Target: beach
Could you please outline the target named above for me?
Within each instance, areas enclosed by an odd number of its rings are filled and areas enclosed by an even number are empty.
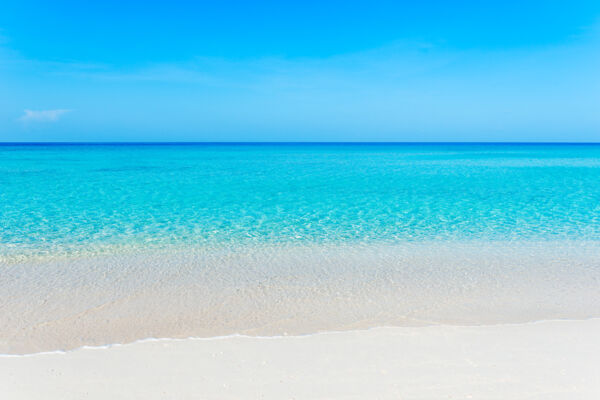
[[[0,400],[600,400],[600,1],[314,1],[30,1],[3,1],[0,10]]]
[[[600,309],[600,145],[439,144],[387,145],[363,144],[266,144],[110,145],[0,145],[0,223],[0,398],[92,399],[361,398],[588,399],[598,397]]]
[[[447,326],[383,328],[287,337],[257,337],[235,336],[207,339],[169,339],[147,340],[129,344],[18,356],[0,356],[0,386],[5,399],[45,399],[50,400],[101,399],[400,399],[594,399],[600,395],[600,319],[579,321],[552,321],[490,326]]]

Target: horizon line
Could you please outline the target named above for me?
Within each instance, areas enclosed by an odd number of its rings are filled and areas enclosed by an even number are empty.
[[[5,146],[46,145],[469,145],[563,145],[600,145],[600,141],[594,142],[577,142],[549,141],[545,142],[521,141],[33,141],[27,142],[10,141],[6,142],[0,142],[0,146]]]

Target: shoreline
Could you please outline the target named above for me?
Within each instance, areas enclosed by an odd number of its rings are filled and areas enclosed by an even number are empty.
[[[5,265],[0,280],[0,353],[27,353],[78,348],[82,346],[133,342],[146,337],[216,337],[239,333],[253,336],[300,335],[325,331],[361,329],[378,326],[483,325],[559,319],[580,319],[599,317],[600,301],[597,290],[600,273],[599,242],[552,242],[548,243],[424,243],[398,246],[318,246],[214,251],[190,251],[104,256]]]
[[[55,399],[115,399],[136,398],[153,399],[176,398],[297,398],[395,398],[424,399],[435,398],[588,399],[600,395],[600,383],[597,379],[600,369],[600,318],[585,320],[538,321],[524,324],[473,326],[384,327],[355,331],[329,332],[298,336],[252,337],[237,335],[217,338],[145,339],[134,343],[82,348],[65,352],[38,353],[21,356],[0,355],[0,385],[10,399],[38,398]]]
[[[474,323],[470,324],[433,323],[421,325],[391,326],[392,325],[370,326],[362,328],[355,328],[327,330],[313,332],[301,334],[290,334],[256,335],[241,333],[234,333],[225,335],[209,336],[165,337],[150,337],[142,338],[127,342],[118,342],[99,345],[84,345],[74,348],[25,353],[0,353],[0,358],[9,358],[32,357],[46,355],[54,355],[67,354],[83,350],[107,350],[120,347],[148,343],[161,343],[195,341],[217,341],[235,339],[280,340],[289,339],[298,339],[307,338],[315,336],[367,332],[381,330],[395,330],[434,329],[438,328],[458,329],[508,327],[521,327],[540,324],[598,321],[600,325],[600,317],[596,316],[582,318],[569,318],[545,319],[521,322],[507,322],[483,324]]]
[[[296,334],[253,335],[242,333],[234,333],[225,335],[209,336],[163,337],[149,337],[137,339],[129,342],[119,342],[96,345],[83,345],[79,347],[67,349],[60,349],[27,353],[0,353],[0,358],[7,358],[32,357],[45,355],[66,354],[82,350],[108,350],[119,347],[128,346],[146,343],[161,343],[195,341],[215,341],[235,339],[281,340],[286,339],[296,339],[308,338],[314,336],[367,332],[381,330],[424,329],[422,330],[439,328],[458,329],[508,327],[518,327],[541,324],[595,321],[600,322],[600,317],[596,316],[582,318],[567,318],[545,319],[521,322],[504,322],[484,324],[476,323],[470,324],[432,323],[420,325],[413,325],[395,326],[391,325],[369,326],[362,328],[358,328],[338,329]]]

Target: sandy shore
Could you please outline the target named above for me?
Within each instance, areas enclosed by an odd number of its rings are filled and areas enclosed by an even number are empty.
[[[516,325],[460,327],[442,326],[411,328],[380,328],[368,330],[327,333],[306,336],[263,338],[238,336],[212,339],[152,340],[101,348],[84,348],[64,353],[45,353],[22,356],[0,356],[0,389],[3,399],[263,399],[367,399],[570,399],[600,399],[600,319],[582,321],[550,321]]]

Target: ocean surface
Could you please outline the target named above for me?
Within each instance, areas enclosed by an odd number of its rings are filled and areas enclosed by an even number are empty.
[[[556,318],[584,318],[600,316],[600,144],[171,144],[39,145],[0,145],[0,352],[26,352],[129,341],[146,337],[210,336],[237,333],[276,335],[391,325],[506,323]]]

